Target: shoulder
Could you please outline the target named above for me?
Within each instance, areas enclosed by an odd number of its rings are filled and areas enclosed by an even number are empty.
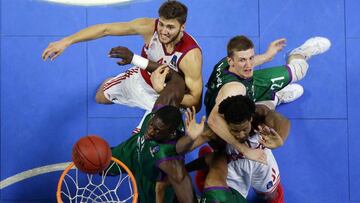
[[[215,66],[215,68],[219,68],[224,69],[229,67],[229,66],[228,62],[227,57],[225,57],[221,59]]]
[[[200,50],[200,47],[196,40],[190,35],[186,32],[184,32],[184,34],[182,38],[182,46],[184,46],[184,48],[191,49],[195,48],[199,48]]]
[[[233,82],[229,82],[225,84],[224,84],[220,90],[220,92],[226,95],[227,96],[232,96],[241,94],[244,95],[246,94],[246,87],[241,82],[237,81],[231,81]]]
[[[163,143],[157,143],[152,147],[154,155],[157,159],[171,159],[175,158],[175,159],[183,157],[179,155],[176,151],[176,141],[169,141],[171,142]]]
[[[228,82],[222,86],[216,99],[216,103],[219,103],[226,98],[231,96],[242,95],[246,95],[246,87],[240,82]]]
[[[185,31],[184,34],[181,40],[180,44],[177,48],[178,51],[183,53],[182,59],[181,62],[184,61],[197,60],[201,60],[202,56],[201,48],[200,47],[193,37],[188,34]]]
[[[182,56],[179,60],[179,67],[182,72],[186,75],[194,76],[201,75],[202,61],[202,54],[200,49],[198,48],[193,48]],[[195,74],[197,75],[191,75],[188,73]]]

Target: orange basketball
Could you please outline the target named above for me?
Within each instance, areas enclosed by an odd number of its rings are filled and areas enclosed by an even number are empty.
[[[95,135],[90,135],[81,138],[74,144],[72,152],[72,158],[75,165],[80,171],[91,174],[99,173],[106,169],[110,163],[112,155],[112,153],[108,143],[100,137]]]

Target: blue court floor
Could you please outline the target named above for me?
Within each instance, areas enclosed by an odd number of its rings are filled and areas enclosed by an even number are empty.
[[[285,193],[285,202],[294,203],[350,203],[360,202],[360,121],[356,118],[360,112],[360,65],[359,61],[360,55],[360,0],[182,0],[188,6],[189,12],[186,29],[199,43],[203,52],[203,77],[206,82],[214,65],[226,54],[226,42],[235,35],[247,35],[254,41],[257,53],[263,53],[271,41],[285,36],[288,46],[269,63],[260,67],[264,68],[285,63],[285,56],[287,52],[303,43],[309,37],[318,35],[328,37],[332,43],[331,49],[323,55],[315,56],[309,61],[310,67],[305,79],[299,83],[305,88],[304,96],[292,103],[281,106],[277,109],[292,121],[291,134],[283,147],[274,151],[281,173],[281,179]],[[126,69],[116,65],[115,61],[108,58],[107,53],[113,46],[125,45],[139,54],[143,44],[141,38],[136,36],[124,37],[109,37],[71,46],[53,62],[44,62],[40,55],[50,42],[55,41],[93,24],[126,21],[139,17],[157,17],[157,10],[163,0],[145,0],[121,5],[86,7],[47,3],[42,0],[1,0],[0,52],[1,62],[1,123],[0,180],[30,169],[71,160],[71,150],[73,143],[81,137],[88,134],[97,134],[102,136],[112,145],[116,145],[129,137],[132,130],[138,123],[143,113],[141,110],[118,105],[100,105],[95,103],[94,97],[99,84],[106,78],[116,75]],[[56,185],[60,172],[54,172],[30,178],[0,190],[0,203],[55,202]],[[187,157],[187,161],[196,158],[197,150]],[[204,109],[197,117],[204,114]]]

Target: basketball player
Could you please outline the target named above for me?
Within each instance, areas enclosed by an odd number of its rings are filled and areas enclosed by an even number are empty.
[[[236,139],[231,134],[224,119],[219,112],[219,104],[227,97],[237,95],[246,95],[256,102],[260,101],[273,100],[275,93],[279,91],[290,83],[301,80],[306,74],[308,67],[307,60],[314,55],[320,54],[328,50],[330,46],[330,41],[322,37],[316,37],[308,39],[304,44],[290,52],[286,65],[282,66],[254,71],[254,46],[250,39],[244,36],[236,36],[229,41],[227,49],[228,56],[220,61],[214,68],[207,84],[207,90],[205,98],[206,113],[208,117],[208,125],[215,133],[228,143],[236,143]],[[239,143],[233,146],[246,156],[248,148],[244,145]],[[257,157],[247,157],[252,160],[259,160],[265,164],[266,158],[263,153],[257,153]],[[302,88],[298,95],[293,91],[295,97],[302,93]]]
[[[209,168],[209,172],[206,178],[204,191],[202,197],[202,202],[210,202],[214,201],[223,202],[240,202],[245,200],[242,198],[246,196],[251,185],[259,196],[267,202],[283,202],[283,191],[280,182],[279,170],[276,161],[269,148],[273,149],[283,145],[288,135],[290,127],[289,120],[264,105],[256,105],[246,96],[238,95],[229,97],[222,101],[219,106],[219,112],[224,118],[227,124],[227,128],[238,142],[243,143],[252,148],[257,148],[261,150],[266,154],[267,160],[267,165],[247,159],[237,150],[231,145],[227,144],[225,151],[217,151],[197,160],[197,168],[199,163],[206,163]],[[178,147],[178,151],[196,148],[205,142],[218,139],[210,129],[206,129],[200,136],[196,135],[190,137],[196,137],[191,147],[187,146],[184,148]],[[202,124],[196,125],[194,119],[190,121],[195,128],[202,129],[204,128]],[[187,166],[188,170],[193,170],[194,162],[191,166]],[[227,159],[221,153],[225,152]],[[192,132],[198,132],[197,130]]]
[[[107,36],[141,35],[144,40],[144,45],[142,51],[142,57],[135,55],[132,59],[132,63],[136,66],[113,78],[104,81],[99,88],[96,94],[96,102],[103,104],[111,104],[115,103],[130,106],[135,106],[146,110],[145,116],[151,111],[158,96],[157,92],[152,88],[152,84],[150,78],[150,73],[145,70],[150,60],[162,64],[166,64],[172,69],[183,75],[186,83],[187,91],[181,102],[182,106],[189,107],[194,106],[201,107],[202,82],[201,70],[202,64],[202,56],[200,48],[196,41],[189,34],[184,31],[187,14],[187,7],[178,1],[165,1],[158,10],[159,15],[159,19],[144,18],[140,18],[127,22],[121,22],[95,25],[79,31],[58,41],[49,44],[42,54],[44,60],[49,59],[53,60],[57,57],[69,46],[78,42],[87,41]]]
[[[167,178],[173,189],[179,202],[193,202],[196,200],[190,178],[184,166],[184,156],[177,151],[177,141],[183,138],[184,132],[181,113],[178,108],[185,93],[185,81],[178,73],[169,69],[166,71],[165,65],[158,68],[156,71],[163,70],[163,74],[167,74],[169,80],[156,101],[152,112],[146,116],[140,131],[123,143],[112,149],[113,156],[124,162],[134,174],[139,190],[139,196],[140,202],[162,202],[164,197],[161,195],[156,194],[156,190],[157,184]],[[172,193],[167,192],[165,201],[168,202],[173,198]],[[114,174],[118,174],[115,167],[109,171]],[[205,117],[200,124],[204,125]],[[190,134],[195,134],[197,133],[190,130]],[[195,113],[195,106],[193,110]]]

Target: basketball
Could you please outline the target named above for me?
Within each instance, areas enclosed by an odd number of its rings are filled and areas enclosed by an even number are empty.
[[[100,137],[95,135],[90,135],[83,137],[76,142],[73,147],[72,154],[72,159],[76,167],[81,171],[86,173],[93,174],[99,173],[106,169],[110,163],[112,155],[112,153],[108,143]]]

